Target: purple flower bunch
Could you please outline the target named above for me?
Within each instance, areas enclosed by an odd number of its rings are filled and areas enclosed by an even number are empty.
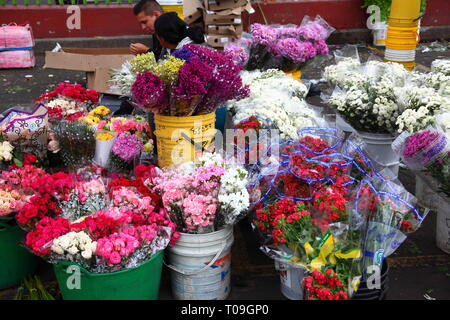
[[[253,43],[269,46],[273,44],[278,38],[278,29],[271,26],[255,23],[250,26],[250,30],[253,37]]]
[[[328,32],[325,27],[318,23],[314,23],[303,26],[302,25],[299,29],[299,35],[305,40],[314,40],[312,41],[326,40],[328,36]]]
[[[294,38],[287,38],[280,40],[274,45],[272,49],[275,54],[284,56],[290,59],[294,62],[304,62],[309,59],[315,56],[317,52],[313,44],[309,42],[302,42]]]
[[[196,114],[206,114],[212,112],[219,106],[229,100],[235,99],[239,100],[248,96],[249,94],[249,87],[243,85],[240,75],[242,68],[236,65],[230,57],[223,52],[221,52],[192,44],[185,45],[185,47],[193,52],[199,59],[201,61],[209,65],[214,71],[210,83],[209,89],[203,99],[199,104],[197,108]]]
[[[440,136],[440,132],[433,132],[429,130],[426,130],[409,137],[406,142],[403,152],[403,154],[407,159],[415,155],[424,148],[430,146]]]
[[[156,75],[150,72],[144,72],[137,75],[136,79],[131,88],[131,91],[133,96],[137,102],[139,104],[145,109],[149,110],[155,113],[161,113],[167,106],[168,101],[167,96],[166,86],[164,82]]]
[[[185,63],[189,63],[193,55],[192,51],[184,47],[172,53],[172,56],[179,59],[184,60],[187,62]]]
[[[179,72],[178,81],[176,85],[172,87],[172,91],[171,92],[172,96],[187,98],[191,98],[192,96],[205,95],[208,90],[209,84],[213,76],[214,69],[197,58],[193,58],[190,63],[186,63],[180,68]]]
[[[137,156],[142,152],[143,148],[143,142],[141,138],[135,135],[131,134],[126,131],[118,136],[112,148],[112,153],[121,159],[125,162],[129,163]]]
[[[297,27],[282,27],[280,28],[276,28],[277,32],[277,37],[278,39],[287,38],[299,38],[301,29]]]
[[[234,44],[230,44],[225,48],[224,52],[232,59],[234,63],[240,66],[244,66],[247,61],[249,57],[247,51],[244,47]]]
[[[327,55],[329,52],[329,48],[325,41],[323,40],[319,40],[314,42],[314,47],[318,55]]]

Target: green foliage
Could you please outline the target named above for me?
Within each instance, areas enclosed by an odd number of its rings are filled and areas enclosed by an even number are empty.
[[[54,296],[57,296],[57,290],[48,286],[44,286],[40,278],[36,276],[30,276],[24,279],[23,280],[21,285],[18,289],[16,295],[15,300],[56,300]]]
[[[391,3],[392,5],[392,0],[363,0],[364,4],[363,4],[362,8],[366,8],[372,5],[377,5],[380,9],[380,17],[381,21],[387,21],[389,17],[390,13]],[[420,15],[421,17],[424,13],[426,9],[426,0],[421,0],[421,11]]]

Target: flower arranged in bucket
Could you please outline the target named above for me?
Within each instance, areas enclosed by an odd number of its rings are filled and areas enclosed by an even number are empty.
[[[1,178],[5,187],[3,197],[11,203],[19,201],[10,207],[17,207],[18,212],[17,219],[20,225],[28,230],[25,241],[26,246],[36,255],[55,265],[55,271],[59,282],[64,273],[59,273],[60,266],[75,265],[89,274],[115,274],[119,271],[134,270],[145,265],[156,256],[159,272],[162,265],[161,252],[170,242],[172,246],[178,237],[175,224],[171,222],[165,210],[161,205],[161,198],[143,185],[143,181],[156,176],[155,167],[144,165],[136,167],[135,177],[115,179],[106,184],[103,177],[88,169],[69,174],[61,172],[50,174],[40,169],[27,165],[22,168],[1,172]],[[157,278],[156,294],[159,288],[160,273],[149,276]],[[142,280],[135,282],[142,286],[142,281],[147,281],[148,276],[142,275]],[[71,295],[61,288],[64,297],[70,299]],[[86,299],[93,298],[82,288],[80,292],[87,294]],[[102,292],[103,296],[108,297],[112,293]],[[154,289],[138,290],[137,291],[155,291]],[[122,297],[129,294],[122,292]],[[23,199],[17,197],[23,194]],[[86,282],[86,287],[91,286]],[[86,277],[83,281],[89,281]]]
[[[172,221],[176,223],[179,231],[186,233],[209,233],[222,229],[226,226],[233,225],[246,215],[249,204],[249,195],[246,188],[248,182],[247,171],[242,167],[224,161],[220,155],[212,153],[203,155],[197,163],[189,162],[177,167],[165,168],[161,174],[151,181],[146,182],[157,193],[161,195],[164,208],[166,209]]]
[[[373,168],[360,165],[364,155],[351,139],[344,141],[338,131],[332,128],[306,128],[299,132],[301,140],[285,143],[280,146],[280,160],[278,166],[273,167],[275,162],[270,162],[266,167],[258,168],[260,174],[254,175],[260,183],[250,183],[259,190],[260,198],[251,204],[255,211],[253,222],[261,238],[263,251],[279,261],[308,270],[311,274],[303,279],[308,299],[349,299],[358,288],[358,282],[366,277],[369,266],[381,266],[383,259],[395,251],[402,242],[406,239],[406,235],[418,229],[424,217],[410,202],[415,199],[401,186],[387,180]]]
[[[228,56],[221,52],[189,43],[166,60],[156,63],[154,56],[150,53],[131,61],[132,70],[137,73],[136,79],[131,88],[131,92],[139,107],[159,115],[182,116],[188,116],[208,114],[212,112],[225,102],[234,99],[240,99],[248,96],[248,88],[243,85],[239,74],[241,70]]]
[[[67,117],[71,117],[77,114],[80,115],[91,110],[99,101],[99,92],[92,90],[83,88],[80,84],[72,84],[69,82],[61,82],[54,90],[44,93],[34,101],[42,103],[48,108],[49,116],[49,121],[53,122],[66,119]]]
[[[225,51],[237,63],[245,66],[245,70],[270,69],[278,69],[287,72],[298,70],[309,60],[319,55],[328,55],[329,49],[325,41],[334,30],[328,23],[319,16],[312,20],[306,15],[300,26],[276,26],[264,25],[256,23],[250,26],[250,38],[243,38],[236,42],[226,46]]]

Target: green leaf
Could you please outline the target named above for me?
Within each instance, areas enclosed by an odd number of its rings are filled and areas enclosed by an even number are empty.
[[[17,167],[21,167],[23,166],[23,162],[20,160],[16,158],[15,157],[13,161]]]

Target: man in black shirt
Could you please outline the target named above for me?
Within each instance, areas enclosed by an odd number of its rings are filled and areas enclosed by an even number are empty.
[[[137,20],[141,26],[143,31],[151,35],[152,35],[152,49],[141,43],[134,43],[130,44],[130,52],[135,55],[149,52],[153,52],[157,61],[161,56],[163,49],[160,43],[157,38],[154,34],[155,30],[154,23],[157,18],[164,13],[162,8],[156,0],[140,0],[140,2],[135,5],[133,9],[134,15],[136,16]],[[122,100],[122,102],[118,110],[113,114],[118,115],[131,114],[134,108],[128,101],[128,99]]]
[[[151,51],[155,54],[155,58],[158,60],[160,57],[162,49],[162,46],[154,35],[155,29],[154,24],[156,19],[162,14],[163,14],[163,10],[156,0],[140,0],[140,2],[135,5],[133,10],[137,20],[141,26],[143,31],[153,36],[152,45],[152,49],[141,43],[134,43],[130,44],[130,52],[135,55],[145,53]]]

